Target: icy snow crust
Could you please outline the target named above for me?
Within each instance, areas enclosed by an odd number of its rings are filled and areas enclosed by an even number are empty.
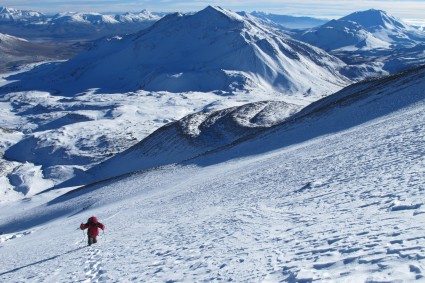
[[[254,282],[408,282],[423,279],[425,262],[425,213],[424,209],[425,181],[425,103],[424,86],[425,70],[421,68],[404,74],[354,85],[330,97],[313,104],[282,124],[251,139],[235,143],[233,147],[202,156],[180,165],[171,165],[102,182],[65,193],[68,189],[48,192],[19,203],[10,203],[0,207],[1,254],[0,280],[4,282],[32,281],[63,282],[91,281],[104,282],[196,282],[219,281]],[[94,214],[108,227],[96,246],[86,248],[83,234],[74,228]]]

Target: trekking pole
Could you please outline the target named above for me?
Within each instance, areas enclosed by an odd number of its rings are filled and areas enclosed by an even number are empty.
[[[83,243],[85,240],[85,235],[84,230],[82,230],[83,236]]]

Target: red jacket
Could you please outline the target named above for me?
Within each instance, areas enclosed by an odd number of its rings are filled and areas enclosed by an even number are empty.
[[[88,232],[87,233],[89,237],[97,237],[99,233],[99,229],[100,227],[103,231],[105,228],[105,227],[102,223],[98,222],[96,217],[90,217],[88,220],[87,224],[81,223],[80,228],[81,229],[83,230],[88,228]]]

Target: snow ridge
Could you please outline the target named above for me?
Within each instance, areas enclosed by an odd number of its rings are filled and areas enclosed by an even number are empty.
[[[295,113],[300,107],[296,105],[275,101],[263,101],[211,112],[202,112],[191,114],[177,121],[162,127],[132,147],[93,167],[86,172],[90,176],[83,178],[78,176],[58,186],[79,185],[82,179],[86,182],[89,178],[91,182],[109,178],[132,172],[168,164],[181,162],[207,152],[230,144],[238,139],[245,138],[267,128],[280,123]]]

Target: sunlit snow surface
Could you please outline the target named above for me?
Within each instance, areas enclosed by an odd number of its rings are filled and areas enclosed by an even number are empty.
[[[0,282],[212,282],[224,281],[247,282],[407,282],[423,279],[425,264],[425,212],[424,207],[425,185],[425,102],[420,79],[423,71],[416,76],[406,76],[362,89],[362,85],[351,88],[357,94],[328,108],[312,108],[313,114],[287,126],[277,128],[227,150],[200,157],[185,164],[164,167],[101,183],[64,195],[64,191],[54,191],[19,202],[2,205],[0,209],[0,240]],[[88,248],[82,232],[78,230],[79,224],[94,214],[106,225],[105,234],[101,234],[98,245]]]
[[[306,105],[317,98],[307,96],[303,98],[294,98],[271,92],[257,91],[230,95],[225,93],[217,94],[210,92],[190,92],[180,93],[139,91],[122,93],[100,93],[95,89],[84,92],[72,97],[67,97],[51,94],[45,91],[17,91],[6,89],[0,100],[0,170],[0,202],[22,198],[14,189],[18,185],[25,194],[30,196],[53,186],[52,182],[59,183],[72,177],[76,172],[84,170],[128,148],[146,137],[156,129],[166,124],[182,118],[187,115],[201,111],[213,111],[264,100],[282,100],[299,105]],[[11,82],[7,78],[12,74],[3,74],[0,79],[0,87]],[[14,184],[10,184],[9,175],[19,172]],[[33,68],[33,66],[27,66],[17,73]],[[43,173],[38,165],[28,166],[33,163],[43,166]],[[7,160],[2,159],[4,153]],[[6,161],[14,160],[19,162]]]

